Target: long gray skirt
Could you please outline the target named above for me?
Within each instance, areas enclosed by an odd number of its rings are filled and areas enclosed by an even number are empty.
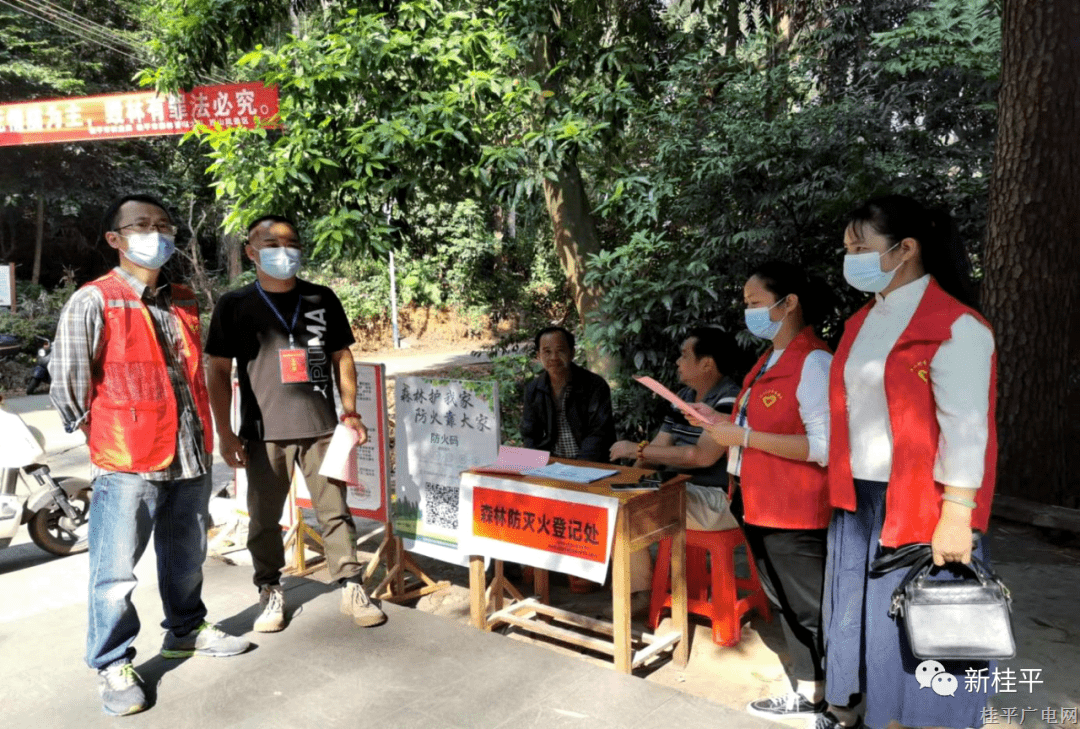
[[[983,661],[942,661],[945,671],[956,677],[956,691],[952,696],[935,693],[932,685],[922,686],[915,672],[922,661],[911,654],[902,622],[888,616],[892,594],[909,570],[904,567],[874,578],[869,576],[869,564],[883,553],[879,541],[884,518],[886,483],[856,480],[857,512],[836,511],[829,528],[823,608],[826,662],[826,700],[836,706],[848,706],[862,694],[865,699],[865,724],[872,729],[885,729],[892,719],[908,727],[982,727],[983,710],[992,691],[993,664]],[[986,563],[983,539],[973,553]],[[934,579],[955,579],[950,571],[943,568]],[[969,677],[980,675],[989,679],[977,682]]]

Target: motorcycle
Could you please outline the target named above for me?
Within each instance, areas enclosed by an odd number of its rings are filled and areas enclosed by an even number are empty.
[[[42,342],[42,346],[37,350],[37,360],[27,384],[26,391],[26,395],[33,395],[41,383],[51,384],[51,377],[48,368],[52,353],[51,348],[51,343],[46,337],[37,337],[38,340]]]
[[[0,334],[0,358],[5,358],[16,354],[21,351],[23,344],[20,338],[11,334]]]
[[[22,524],[27,524],[32,541],[43,550],[59,557],[86,551],[88,547],[88,524],[92,484],[82,479],[52,476],[48,466],[38,460],[45,454],[41,434],[26,424],[18,414],[5,410],[0,399],[0,548],[8,546]],[[29,497],[21,497],[16,493],[20,476],[29,489]]]

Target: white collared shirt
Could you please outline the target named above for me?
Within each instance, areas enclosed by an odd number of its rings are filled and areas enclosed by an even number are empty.
[[[934,480],[946,485],[975,489],[982,484],[988,432],[989,389],[994,340],[990,330],[969,313],[956,319],[951,329],[951,338],[942,343],[930,364],[930,374],[940,431],[938,450],[934,466]],[[888,482],[892,466],[892,435],[884,384],[885,359],[909,324],[931,281],[928,274],[884,296],[878,294],[853,344],[844,369],[850,437],[852,474],[857,479]]]

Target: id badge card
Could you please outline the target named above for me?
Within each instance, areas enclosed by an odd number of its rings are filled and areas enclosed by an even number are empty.
[[[307,349],[280,349],[279,354],[279,360],[282,384],[299,383],[309,382],[307,363]]]

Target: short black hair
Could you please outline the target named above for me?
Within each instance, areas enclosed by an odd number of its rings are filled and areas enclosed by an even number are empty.
[[[712,358],[718,371],[722,374],[729,377],[738,378],[745,374],[747,354],[738,344],[736,338],[731,334],[715,326],[698,326],[691,329],[684,338],[693,340],[692,348],[695,356],[699,359],[706,357]]]
[[[290,219],[280,215],[267,214],[254,219],[248,226],[247,230],[248,236],[257,227],[263,223],[267,222],[288,224],[293,231],[299,234],[298,226]]]
[[[106,210],[101,221],[101,238],[104,239],[105,233],[116,230],[120,209],[125,203],[134,201],[151,204],[163,210],[172,222],[172,216],[165,204],[157,198],[149,194],[138,193],[125,195],[115,199]]]
[[[540,347],[540,341],[542,337],[548,334],[558,332],[563,335],[567,343],[572,355],[575,348],[575,336],[567,329],[560,326],[549,326],[539,331],[535,336],[534,343],[536,353],[539,353]]]

